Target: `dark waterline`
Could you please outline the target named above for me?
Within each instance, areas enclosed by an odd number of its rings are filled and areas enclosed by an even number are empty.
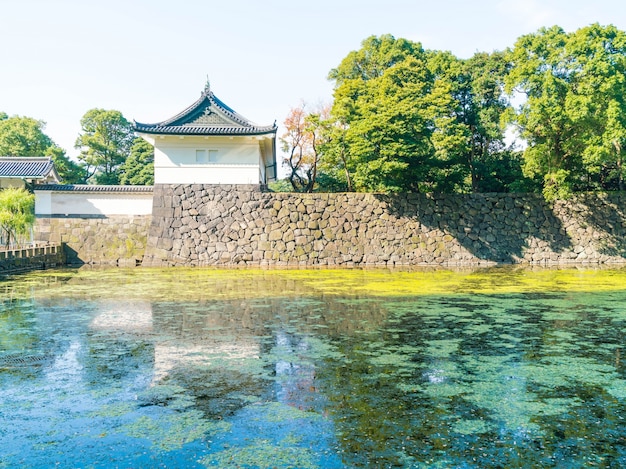
[[[478,274],[442,271],[371,274],[346,271],[288,272],[224,272],[193,270],[147,271],[137,270],[38,272],[0,282],[4,298],[0,303],[0,468],[26,467],[181,467],[303,468],[412,467],[504,468],[515,467],[626,467],[626,373],[623,362],[626,327],[626,272],[621,270],[583,271],[532,271],[520,269],[492,269]]]

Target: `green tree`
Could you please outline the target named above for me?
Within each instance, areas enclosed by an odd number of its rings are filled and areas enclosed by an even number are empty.
[[[321,164],[320,181],[349,181],[356,190],[460,192],[490,190],[507,190],[521,172],[518,158],[505,147],[503,118],[510,104],[502,86],[509,67],[504,54],[497,51],[492,54],[479,53],[467,61],[459,59],[449,52],[423,50],[420,44],[387,35],[365,39],[360,50],[351,52],[329,76],[336,83],[332,113],[334,120],[327,128],[330,144],[326,146]],[[496,175],[501,166],[511,170],[501,177]]]
[[[85,168],[81,165],[72,160],[66,155],[64,150],[55,145],[48,148],[44,156],[48,156],[52,158],[57,172],[63,184],[83,184],[86,182],[87,172]]]
[[[544,196],[549,200],[569,196],[573,191],[607,187],[610,179],[619,187],[623,186],[623,164],[626,123],[626,84],[624,78],[626,70],[626,45],[624,33],[611,26],[605,27],[596,24],[568,34],[557,25],[519,38],[509,57],[513,65],[507,79],[507,91],[522,93],[527,98],[517,111],[516,122],[528,144],[524,154],[524,173],[542,184]]]
[[[50,147],[55,146],[53,141],[44,133],[45,122],[28,117],[14,116],[9,118],[3,113],[4,118],[0,120],[0,155],[5,156],[44,156]]]
[[[624,190],[626,138],[626,33],[612,26],[604,27],[594,23],[571,34],[567,46],[568,54],[577,59],[577,77],[570,111],[574,121],[578,123],[584,132],[585,146],[582,156],[582,162],[589,177],[592,189],[598,186],[604,189],[615,189]]]
[[[1,236],[7,248],[14,243],[19,243],[21,237],[28,234],[35,221],[34,209],[35,201],[35,196],[24,189],[19,188],[8,188],[0,191],[0,230]]]
[[[120,184],[125,185],[154,185],[154,147],[143,138],[137,137],[134,141],[129,155],[120,169]]]
[[[459,120],[466,127],[469,140],[464,157],[470,176],[472,192],[505,192],[520,186],[523,178],[519,153],[508,148],[505,142],[506,117],[511,109],[510,101],[504,92],[504,84],[509,68],[505,53],[496,51],[491,54],[480,52],[463,62],[460,78],[461,85],[458,97],[460,113]]]
[[[88,180],[96,184],[120,184],[121,167],[130,153],[131,147],[135,139],[132,126],[118,110],[91,109],[81,118],[81,126],[82,132],[76,140],[76,147],[82,150],[78,158],[84,163],[88,176]]]
[[[335,130],[341,129],[341,138],[333,141],[338,148],[328,150],[335,155],[343,155],[354,189],[362,191],[383,191],[422,190],[428,183],[427,176],[432,164],[434,150],[430,139],[432,132],[431,91],[433,79],[427,65],[427,57],[420,44],[386,35],[379,37],[371,37],[363,41],[361,49],[348,54],[337,68],[330,72],[329,78],[335,81],[334,102],[331,113],[338,124]]]

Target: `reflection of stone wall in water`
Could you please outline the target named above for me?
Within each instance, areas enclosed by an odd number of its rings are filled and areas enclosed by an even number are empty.
[[[143,264],[150,266],[258,265],[263,266],[347,266],[460,265],[504,263],[560,264],[567,263],[606,263],[626,261],[626,215],[622,209],[626,200],[626,194],[598,194],[581,196],[549,206],[539,195],[491,194],[447,195],[413,194],[388,195],[355,193],[309,194],[262,193],[256,186],[178,185],[155,185],[153,215]]]

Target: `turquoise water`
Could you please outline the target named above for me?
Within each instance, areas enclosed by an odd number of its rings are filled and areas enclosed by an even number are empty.
[[[476,468],[544,467],[626,467],[626,372],[623,358],[626,332],[626,270],[531,270],[504,268],[458,272],[441,270],[416,272],[356,271],[229,271],[194,269],[78,270],[47,271],[4,279],[0,289],[0,467],[123,468],[272,468],[437,467]]]

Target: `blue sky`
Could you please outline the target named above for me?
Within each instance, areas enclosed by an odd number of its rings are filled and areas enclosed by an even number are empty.
[[[119,109],[127,119],[150,123],[167,119],[196,101],[208,77],[215,94],[236,111],[258,124],[282,123],[290,108],[304,101],[313,104],[332,100],[332,84],[326,79],[328,72],[370,35],[389,34],[421,42],[425,49],[449,50],[463,59],[478,51],[501,50],[512,45],[519,36],[556,24],[571,32],[590,23],[612,24],[626,31],[626,9],[621,0],[489,0],[483,1],[333,0],[300,1],[268,0],[106,0],[0,0],[0,110],[10,115],[30,116],[47,122],[46,133],[72,157],[78,153],[73,144],[80,131],[80,119],[90,108]]]

